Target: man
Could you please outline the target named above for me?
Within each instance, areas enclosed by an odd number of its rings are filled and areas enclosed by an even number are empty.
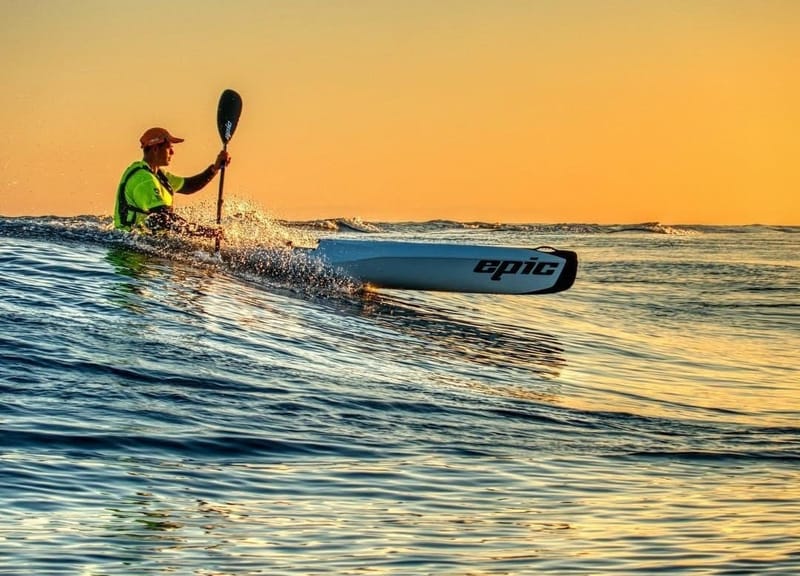
[[[211,237],[220,237],[221,229],[190,223],[173,211],[173,193],[192,194],[204,188],[214,177],[221,167],[230,163],[230,157],[225,150],[220,151],[214,163],[197,175],[183,178],[164,171],[160,167],[168,166],[174,153],[173,145],[185,140],[172,136],[166,129],[156,127],[147,130],[140,138],[140,143],[143,150],[143,159],[132,164],[124,171],[118,188],[114,216],[114,227],[121,230],[148,229],[152,231],[165,230],[196,236]]]

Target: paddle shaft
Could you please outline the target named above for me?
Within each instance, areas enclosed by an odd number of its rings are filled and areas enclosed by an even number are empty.
[[[220,168],[220,175],[218,195],[217,203],[216,222],[218,227],[221,223],[222,210],[223,202],[223,192],[225,171],[226,167],[224,162]],[[218,235],[215,239],[215,252],[219,252],[221,239]],[[227,142],[224,142],[223,146],[223,150],[227,151]]]

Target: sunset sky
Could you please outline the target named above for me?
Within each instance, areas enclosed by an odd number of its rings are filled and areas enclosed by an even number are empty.
[[[381,221],[445,219],[521,222],[800,224],[800,2],[793,0],[540,0],[518,1],[488,0],[168,0],[0,0],[0,49],[3,77],[0,105],[0,216],[110,214],[121,170],[141,156],[137,138],[150,126],[163,126],[187,141],[177,146],[171,172],[191,176],[211,163],[221,144],[216,129],[216,103],[224,88],[236,89],[245,101],[241,122],[228,150],[234,158],[225,179],[225,196],[254,201],[275,217],[296,220],[344,216]],[[214,203],[216,182],[191,199]]]

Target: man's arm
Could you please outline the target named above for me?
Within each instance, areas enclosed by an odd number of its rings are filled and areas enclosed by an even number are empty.
[[[216,174],[217,170],[214,165],[210,165],[206,170],[196,175],[185,178],[183,186],[177,190],[178,193],[185,194],[192,194],[204,188],[207,184],[211,182]]]
[[[219,152],[214,164],[210,165],[207,169],[197,175],[185,178],[183,185],[176,191],[182,194],[192,194],[204,188],[214,177],[221,167],[226,166],[230,163],[230,157],[225,149]]]
[[[149,229],[153,231],[159,231],[164,230],[186,235],[212,238],[221,237],[222,233],[221,229],[214,227],[210,227],[192,223],[175,213],[165,206],[161,206],[152,210],[150,215],[146,218],[146,224]]]

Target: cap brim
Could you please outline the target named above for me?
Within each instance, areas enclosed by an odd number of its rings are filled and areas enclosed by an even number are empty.
[[[156,146],[168,141],[169,143],[174,144],[184,142],[184,139],[175,137],[170,135],[165,137],[164,136],[160,136],[152,138],[146,141],[141,141],[141,147],[146,148]]]

